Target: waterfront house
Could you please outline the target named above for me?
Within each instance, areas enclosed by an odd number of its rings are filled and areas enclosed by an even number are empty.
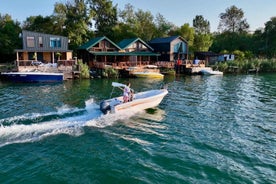
[[[108,38],[104,36],[103,37],[99,37],[93,38],[79,47],[78,50],[78,58],[81,59],[90,66],[90,68],[96,67],[97,68],[103,68],[110,62],[114,62],[116,59],[117,54],[120,50],[120,48],[113,42]]]
[[[90,68],[103,68],[111,66],[116,69],[123,69],[141,64],[149,64],[152,57],[156,58],[159,54],[154,53],[152,48],[149,45],[139,38],[125,39],[120,42],[116,44],[106,37],[105,36],[101,37],[97,37],[92,39],[78,48],[78,57],[84,61],[84,62],[89,64]]]
[[[126,57],[127,61],[131,66],[139,66],[143,65],[154,64],[155,61],[158,61],[158,56],[160,56],[160,54],[154,53],[154,49],[141,39],[139,38],[133,38],[129,39],[125,39],[118,43],[118,47],[119,46]]]
[[[23,30],[21,34],[23,49],[15,49],[16,55],[17,70],[19,71],[27,67],[31,67],[35,65],[51,63],[54,64],[54,63],[59,64],[56,62],[61,61],[65,66],[69,62],[73,62],[72,57],[72,51],[68,49],[68,43],[69,41],[67,37],[60,36],[56,35],[47,34]],[[69,64],[72,65],[72,63]]]
[[[172,37],[156,38],[148,42],[149,45],[153,48],[155,52],[160,54],[159,61],[168,61],[187,60],[188,58],[188,44],[186,40],[180,36],[170,36]]]

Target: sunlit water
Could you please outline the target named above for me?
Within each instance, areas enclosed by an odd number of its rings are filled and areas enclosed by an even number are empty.
[[[137,91],[159,88],[164,83],[168,84],[169,93],[158,107],[150,110],[139,112],[131,112],[102,116],[98,105],[101,100],[108,98],[112,89],[111,80],[99,79],[79,81],[69,81],[59,84],[15,84],[0,82],[0,183],[276,183],[276,74],[267,74],[265,75],[211,76],[180,76],[158,80],[131,79],[119,80],[118,82],[131,82],[133,88]],[[115,95],[120,95],[123,91],[115,91]]]

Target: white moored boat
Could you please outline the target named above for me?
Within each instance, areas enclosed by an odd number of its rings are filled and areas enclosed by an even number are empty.
[[[150,90],[142,92],[136,93],[133,96],[133,100],[125,103],[123,103],[123,96],[118,97],[105,100],[100,103],[100,107],[101,111],[105,114],[110,113],[114,113],[119,112],[125,110],[130,110],[137,111],[155,107],[159,105],[162,100],[168,93],[167,89],[157,89],[155,90]],[[112,85],[113,87],[117,87],[121,88],[126,86],[123,84],[118,83],[113,81]]]
[[[215,71],[210,69],[202,69],[204,70],[200,70],[200,73],[204,75],[223,75],[223,72],[219,71]]]

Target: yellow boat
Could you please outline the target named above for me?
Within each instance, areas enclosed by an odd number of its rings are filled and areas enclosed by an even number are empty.
[[[164,75],[160,73],[156,72],[142,71],[144,72],[133,72],[133,75],[137,77],[150,78],[164,78]]]

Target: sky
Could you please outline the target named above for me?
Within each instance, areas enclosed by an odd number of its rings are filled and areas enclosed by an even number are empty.
[[[159,13],[165,17],[167,21],[171,22],[177,26],[180,26],[188,22],[192,27],[192,22],[196,15],[201,15],[210,22],[211,30],[212,32],[216,31],[219,23],[219,13],[226,13],[226,9],[234,5],[238,8],[242,9],[244,13],[244,17],[250,25],[250,31],[254,31],[259,28],[264,28],[266,22],[270,20],[271,17],[276,16],[276,0],[112,0],[113,5],[117,5],[119,9],[123,10],[126,4],[128,3],[134,6],[135,10],[141,9],[144,11],[150,11],[155,16]],[[0,15],[8,14],[11,15],[12,19],[22,22],[29,16],[38,16],[36,15],[48,16],[52,14],[54,9],[54,4],[57,2],[66,2],[66,0],[0,0]]]

